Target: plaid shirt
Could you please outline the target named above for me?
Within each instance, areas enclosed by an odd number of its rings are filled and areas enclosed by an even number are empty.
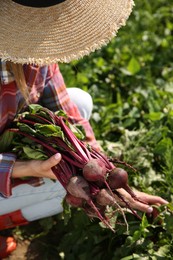
[[[85,130],[86,134],[86,141],[97,148],[97,143],[95,139],[93,131],[89,123],[86,119],[82,118],[79,111],[77,107],[69,98],[63,78],[57,64],[52,64],[54,65],[40,67],[28,65],[24,65],[24,71],[27,85],[29,89],[30,94],[29,98],[31,103],[38,103],[45,107],[46,107],[53,111],[56,111],[61,109],[65,111],[69,117],[70,121],[73,123],[81,124]],[[22,96],[20,92],[15,83],[13,75],[7,67],[5,63],[0,61],[0,80],[1,84],[0,89],[0,134],[8,127],[10,123],[14,118],[20,107],[20,105],[23,100]],[[5,197],[11,196],[11,183],[10,178],[14,163],[16,159],[16,155],[11,153],[0,153],[0,172],[1,176],[0,185],[0,193]]]

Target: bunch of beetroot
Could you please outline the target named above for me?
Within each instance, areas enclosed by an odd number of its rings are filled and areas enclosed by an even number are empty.
[[[84,210],[90,218],[99,218],[102,223],[103,223],[112,230],[113,229],[110,223],[110,219],[106,213],[108,207],[119,208],[114,196],[118,196],[121,201],[130,209],[132,213],[139,217],[121,195],[117,189],[122,188],[126,190],[135,200],[139,200],[128,185],[128,174],[124,169],[118,168],[113,164],[114,160],[109,159],[105,154],[97,151],[92,147],[86,144],[78,138],[75,132],[70,128],[72,127],[65,114],[59,115],[39,105],[31,105],[28,110],[21,114],[14,120],[14,124],[10,131],[29,139],[34,143],[42,147],[42,150],[45,155],[49,157],[55,153],[60,152],[62,156],[62,159],[52,170],[59,181],[67,191],[65,199],[67,203],[73,207],[78,207]]]

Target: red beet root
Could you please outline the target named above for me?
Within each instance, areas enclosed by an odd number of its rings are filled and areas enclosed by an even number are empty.
[[[65,197],[65,201],[68,202],[66,203],[73,207],[78,207],[82,208],[83,203],[83,199],[78,197],[76,197],[68,193],[67,193]]]
[[[117,189],[122,188],[128,192],[134,200],[140,201],[142,203],[147,204],[147,203],[139,199],[133,191],[128,184],[128,174],[124,169],[120,168],[114,168],[110,173],[107,179],[107,182],[111,189],[113,190]]]
[[[108,206],[106,205],[112,206],[110,205],[115,205],[115,199],[110,195],[106,189],[101,189],[100,191],[96,196],[96,201],[99,205],[104,206]]]
[[[126,186],[128,186],[128,175],[126,171],[124,169],[120,168],[114,168],[110,173],[107,179],[107,181],[111,189],[117,189],[122,188],[126,189]]]
[[[126,190],[134,199],[136,196],[130,187],[129,188],[128,181],[128,175],[126,171],[124,169],[120,168],[114,168],[110,173],[107,179],[107,181],[111,189],[117,189],[122,188]]]
[[[66,187],[66,190],[72,195],[78,198],[81,198],[87,201],[91,200],[90,199],[90,189],[88,184],[86,180],[81,176],[74,176],[72,177],[71,177],[69,182]]]
[[[78,197],[84,199],[90,206],[95,212],[98,218],[107,226],[114,232],[113,228],[111,226],[107,221],[101,214],[98,209],[93,202],[91,198],[90,189],[88,182],[81,176],[74,176],[73,178],[72,176],[66,188],[67,192],[76,197]]]
[[[106,175],[107,171],[106,167],[104,163],[101,159],[93,159],[93,158],[89,160],[87,164],[86,163],[83,169],[83,175],[85,179],[92,182],[101,181],[105,182]]]

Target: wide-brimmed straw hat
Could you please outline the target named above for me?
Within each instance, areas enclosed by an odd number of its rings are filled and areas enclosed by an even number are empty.
[[[78,59],[100,48],[108,43],[116,34],[119,28],[125,24],[132,10],[133,4],[133,0],[15,0],[0,0],[0,58],[3,60],[9,60],[18,63],[33,63],[39,65],[43,65],[58,62],[69,62],[72,60]]]

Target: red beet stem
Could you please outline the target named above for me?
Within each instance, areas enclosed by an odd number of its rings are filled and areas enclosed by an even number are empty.
[[[42,111],[46,112],[48,114],[52,121],[55,126],[56,122],[55,124],[56,120],[57,115],[56,117],[55,113],[48,109],[44,107],[42,107]]]
[[[35,125],[37,123],[31,120],[25,119],[23,119],[23,118],[18,121],[21,123],[30,124],[31,125]]]
[[[63,154],[62,153],[62,157],[67,161],[73,165],[79,168],[83,168],[83,164],[76,161],[71,158],[70,158],[67,156]]]
[[[131,169],[136,172],[137,171],[134,167],[127,163],[119,160],[116,158],[109,158],[109,161],[115,163],[125,165],[125,166],[130,168]]]
[[[53,138],[53,143],[55,144],[56,142],[57,146],[58,146],[63,149],[62,150],[62,152],[60,148],[60,152],[62,153],[64,152],[69,154],[69,156],[74,158],[76,160],[74,161],[80,162],[78,163],[82,165],[85,164],[85,160],[84,162],[83,159],[71,148],[61,139],[59,138]],[[68,157],[67,155],[66,157]]]
[[[91,157],[91,153],[90,152],[86,146],[82,141],[77,138],[76,139],[77,141],[82,148],[83,150],[86,154],[89,160],[90,159],[93,157]]]
[[[74,148],[77,152],[83,159],[85,162],[85,164],[88,160],[89,159],[85,152],[84,152],[82,148],[79,144],[76,137],[73,133],[64,122],[62,117],[60,117],[60,124],[61,128],[63,128],[64,133],[65,131],[66,136],[74,147]]]
[[[98,158],[102,160],[105,164],[108,170],[110,170],[114,167],[113,164],[111,164],[106,156],[100,152],[97,152],[93,147],[91,150],[91,156],[94,158]]]
[[[97,208],[91,199],[88,201],[87,202],[94,210],[101,222],[103,223],[114,232],[115,232],[115,231],[106,219],[102,216]]]
[[[27,137],[35,142],[40,144],[44,147],[48,149],[48,150],[53,152],[54,154],[58,152],[56,149],[49,145],[48,145],[40,140],[33,136],[28,134],[29,133],[25,133],[17,129],[11,129],[13,128],[9,129],[9,131],[14,132]]]

